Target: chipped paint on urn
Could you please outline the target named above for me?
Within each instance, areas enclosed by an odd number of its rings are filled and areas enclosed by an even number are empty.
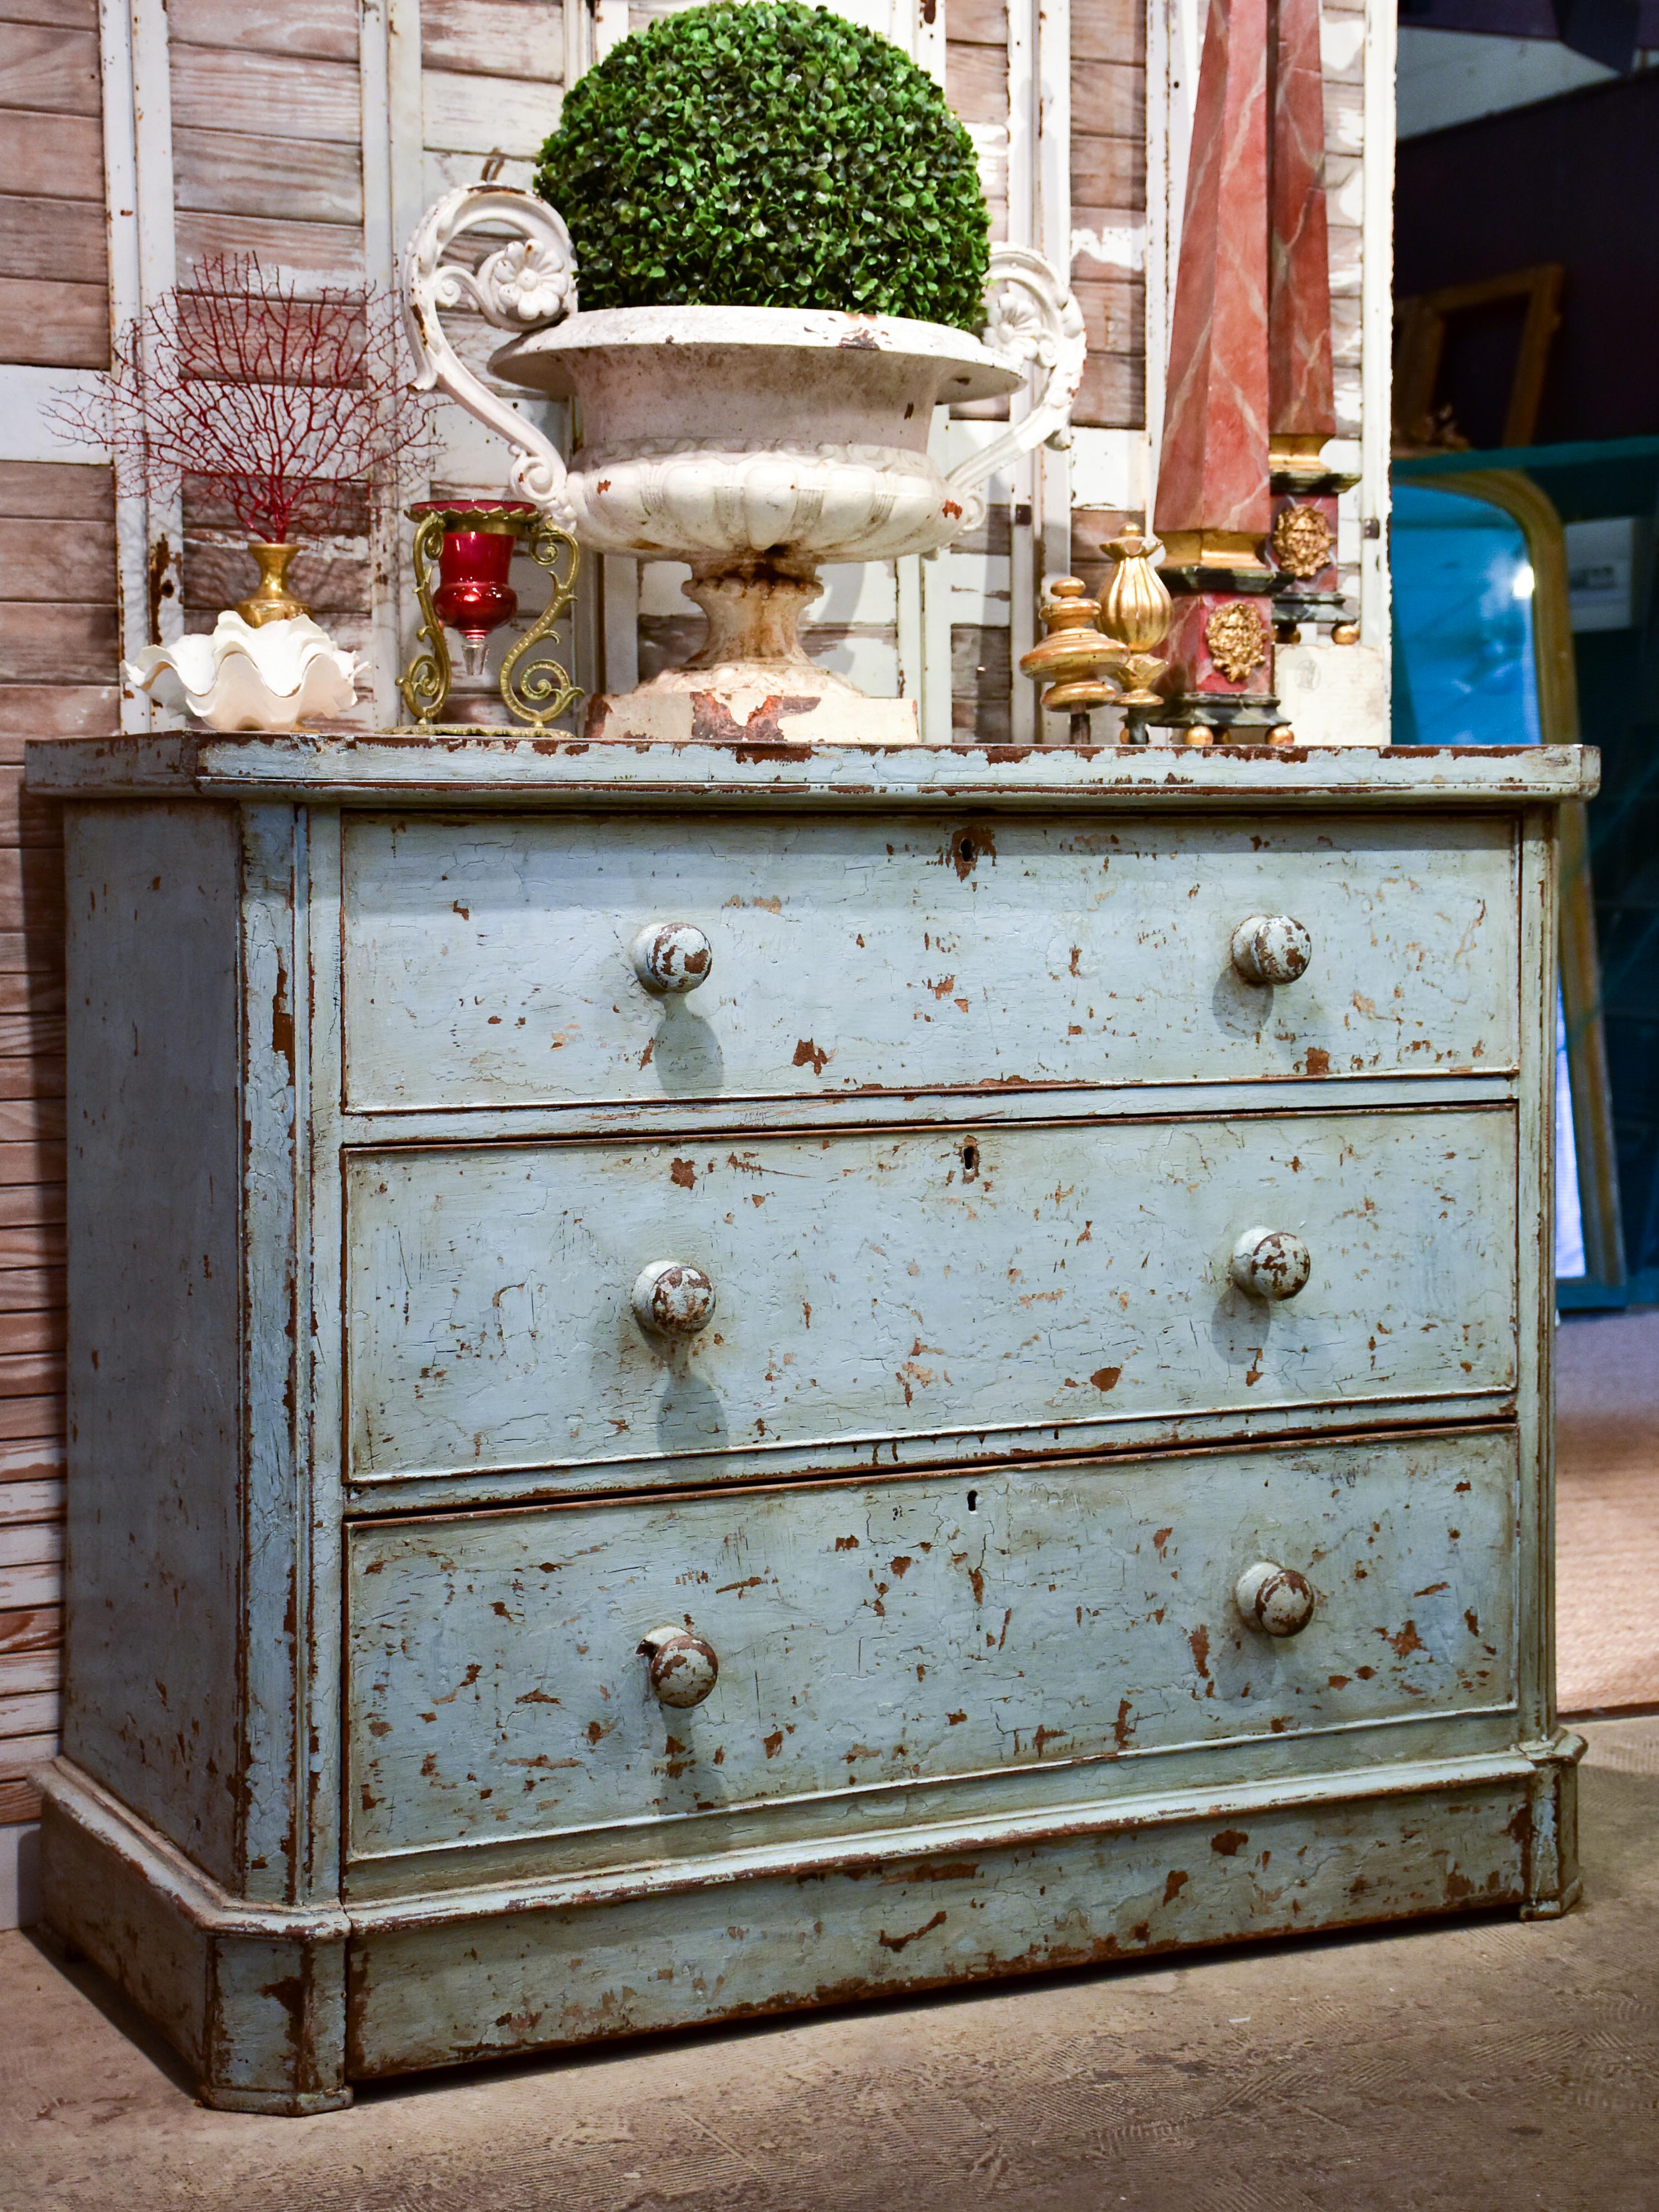
[[[30,784],[64,799],[69,952],[70,1640],[62,1756],[41,1771],[45,1912],[173,2039],[214,2106],[305,2114],[407,2069],[1208,1943],[1480,1908],[1553,1916],[1577,1896],[1573,1736],[1557,1725],[1549,1638],[1555,809],[1594,788],[1594,757],[1555,748],[1415,753],[682,748],[181,733],[31,747]]]

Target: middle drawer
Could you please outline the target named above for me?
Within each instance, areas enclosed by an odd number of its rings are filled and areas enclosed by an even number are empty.
[[[1085,1436],[1103,1422],[1229,1409],[1461,1397],[1513,1389],[1516,1356],[1513,1115],[1500,1107],[783,1136],[751,1141],[508,1143],[357,1152],[347,1159],[349,1476],[358,1483],[560,1469],[572,1486],[741,1474],[748,1455],[805,1468],[938,1437],[957,1451]],[[662,1261],[698,1270],[712,1288],[714,1311],[696,1333],[676,1336],[642,1324],[634,1303],[641,1276]],[[1237,1286],[1231,1263],[1250,1231],[1283,1231],[1307,1247],[1306,1286],[1280,1303]]]

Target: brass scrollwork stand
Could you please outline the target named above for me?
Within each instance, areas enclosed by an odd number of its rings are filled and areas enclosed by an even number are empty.
[[[453,662],[446,631],[445,594],[471,601],[471,623],[463,630],[481,652],[483,636],[501,617],[479,617],[477,580],[466,574],[462,541],[508,537],[553,579],[548,606],[507,655],[500,670],[499,695],[514,722],[539,732],[583,696],[562,663],[537,649],[550,637],[574,600],[580,555],[575,539],[533,508],[520,502],[479,501],[424,506],[413,511],[416,525],[412,550],[415,588],[422,618],[416,633],[416,651],[398,683],[404,705],[418,733],[468,733],[493,726],[442,722],[453,684]],[[457,549],[456,574],[434,583],[434,568],[442,564],[448,538]],[[513,597],[506,594],[503,610],[510,615]]]
[[[532,649],[549,635],[574,602],[580,556],[576,540],[543,515],[538,517],[528,532],[526,549],[531,558],[553,578],[553,592],[546,609],[529,631],[506,655],[500,674],[500,693],[508,710],[519,720],[538,732],[576,702],[582,694],[562,665],[550,656],[538,657]],[[562,550],[568,550],[568,563],[562,576],[557,561]]]

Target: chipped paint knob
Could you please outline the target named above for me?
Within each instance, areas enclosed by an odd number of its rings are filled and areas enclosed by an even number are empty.
[[[1243,921],[1233,933],[1231,946],[1232,965],[1243,981],[1256,986],[1267,986],[1297,981],[1307,969],[1312,955],[1311,934],[1299,921],[1291,916],[1255,915]]]
[[[701,1331],[714,1316],[716,1301],[713,1282],[704,1272],[688,1262],[661,1261],[647,1265],[638,1276],[632,1291],[633,1310],[641,1327],[651,1334],[670,1337],[689,1337]]]
[[[661,1705],[684,1709],[693,1707],[705,1700],[715,1686],[719,1671],[718,1658],[709,1644],[690,1630],[668,1625],[649,1631],[637,1647],[639,1655],[649,1658],[648,1676],[651,1689]]]
[[[1260,1562],[1248,1568],[1236,1583],[1235,1598],[1240,1613],[1248,1626],[1274,1638],[1297,1635],[1311,1621],[1316,1604],[1315,1590],[1301,1574],[1272,1562]]]
[[[1294,1297],[1306,1286],[1311,1273],[1311,1256],[1306,1245],[1292,1233],[1259,1226],[1246,1231],[1236,1243],[1230,1261],[1230,1274],[1235,1285],[1248,1294],[1277,1302]]]
[[[656,995],[684,995],[701,987],[712,970],[713,955],[710,942],[702,930],[689,923],[650,923],[639,932],[629,946],[629,955],[636,976],[647,990]]]

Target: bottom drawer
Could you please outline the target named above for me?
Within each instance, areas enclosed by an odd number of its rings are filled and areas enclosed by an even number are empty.
[[[811,1486],[359,1523],[349,1534],[349,1838],[351,1859],[643,1823],[641,1852],[696,1849],[690,1834],[670,1844],[667,1825],[693,1816],[902,1784],[940,1783],[1246,1737],[1505,1705],[1514,1696],[1518,1456],[1513,1431],[1494,1431]],[[1300,1632],[1280,1638],[1245,1623],[1234,1595],[1240,1576],[1259,1561],[1296,1570],[1313,1589],[1314,1613]],[[685,1708],[660,1702],[641,1640],[664,1626],[690,1630],[711,1649],[719,1671],[702,1701]]]

